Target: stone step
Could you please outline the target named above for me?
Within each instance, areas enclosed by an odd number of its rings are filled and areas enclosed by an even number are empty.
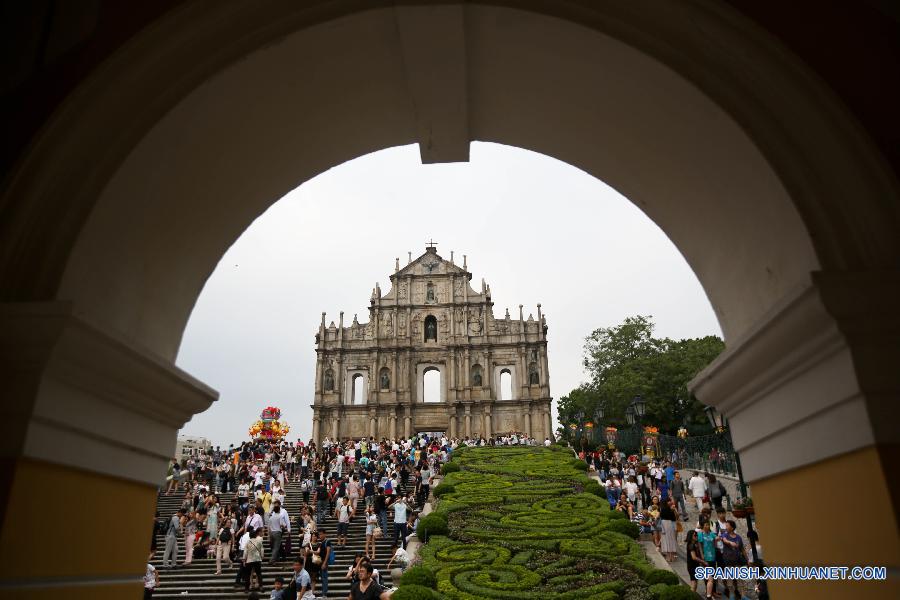
[[[166,570],[162,569],[162,558],[165,546],[165,535],[157,535],[157,550],[151,562],[160,570],[160,584],[153,598],[195,598],[212,599],[247,598],[243,589],[235,590],[234,584],[237,568],[229,569],[226,561],[221,575],[215,575],[215,557],[200,559],[195,558],[192,564]],[[330,576],[328,598],[346,598],[350,590],[350,581],[344,578],[358,551],[363,552],[365,545],[365,520],[357,516],[350,524],[345,547],[335,547],[335,563],[329,566]],[[393,583],[386,567],[392,551],[391,537],[393,524],[389,515],[385,536],[376,541],[376,559],[373,564],[381,572],[383,584],[389,586]],[[286,580],[290,578],[292,570],[292,557],[274,565],[262,564],[264,587],[260,595],[265,598],[271,589],[275,577],[280,575]],[[286,487],[285,509],[291,517],[293,528],[304,499],[298,483],[289,483]],[[159,495],[157,508],[164,519],[181,507],[184,494],[174,494],[170,496]],[[327,532],[329,538],[334,545],[336,538],[337,521],[330,512],[318,528]],[[183,536],[179,536],[177,561],[180,566],[185,556]],[[292,549],[295,556],[299,548],[299,541],[303,538],[295,532],[292,536]],[[233,493],[219,493],[220,504],[230,503]],[[264,541],[266,560],[271,554],[271,546],[267,536]],[[311,494],[310,504],[315,506],[315,494]],[[363,510],[364,502],[359,500],[358,510]]]

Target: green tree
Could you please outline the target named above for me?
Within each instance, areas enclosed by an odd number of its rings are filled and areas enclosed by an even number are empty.
[[[725,348],[723,341],[716,336],[675,341],[670,339],[653,337],[654,325],[650,316],[627,317],[621,325],[597,329],[586,338],[584,349],[584,367],[591,379],[560,399],[558,406],[560,421],[565,431],[570,432],[568,425],[575,421],[575,416],[580,410],[588,420],[602,404],[605,412],[604,425],[625,426],[625,410],[635,396],[639,395],[645,400],[647,408],[643,423],[658,426],[662,432],[674,433],[682,424],[697,425],[705,423],[703,407],[687,390],[687,383]]]

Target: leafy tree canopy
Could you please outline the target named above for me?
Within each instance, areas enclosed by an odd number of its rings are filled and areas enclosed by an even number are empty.
[[[650,316],[627,317],[620,325],[595,330],[586,339],[584,347],[584,367],[591,379],[560,399],[558,404],[560,421],[564,429],[576,419],[575,415],[581,410],[588,421],[599,407],[603,406],[605,413],[602,424],[625,428],[625,410],[635,396],[640,396],[646,401],[646,414],[643,420],[644,424],[658,426],[660,431],[674,434],[681,425],[705,427],[707,420],[703,412],[703,406],[687,391],[687,383],[724,349],[724,342],[717,336],[678,340],[653,337],[654,325]]]

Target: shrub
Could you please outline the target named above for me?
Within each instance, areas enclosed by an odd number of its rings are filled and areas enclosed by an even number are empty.
[[[575,458],[570,460],[570,464],[575,468],[581,471],[586,471],[588,467],[586,462],[583,460]]]
[[[659,600],[697,600],[697,595],[686,586],[680,585],[670,585],[660,593]]]
[[[445,483],[440,483],[433,491],[433,495],[438,498],[439,498],[447,494],[453,493],[457,490],[453,484]]]
[[[678,585],[680,581],[679,577],[674,573],[668,570],[662,569],[654,569],[647,574],[643,579],[651,586],[655,584]]]
[[[669,585],[662,583],[658,583],[650,586],[649,589],[650,597],[654,600],[659,600],[660,596],[664,591],[668,589]]]
[[[410,568],[404,573],[400,579],[400,586],[407,586],[409,585],[427,587],[426,588],[436,589],[437,583],[437,579],[433,572],[428,568],[423,566],[415,566]]]
[[[441,597],[433,590],[420,585],[408,585],[402,584],[391,596],[392,600],[435,600]]]
[[[628,536],[634,539],[638,539],[640,532],[639,525],[627,520],[615,519],[617,520],[610,520],[606,527],[607,530],[617,532]]]
[[[616,510],[611,510],[608,515],[610,521],[615,520],[628,520],[628,515],[624,512]]]
[[[422,540],[428,539],[430,536],[439,535],[446,535],[450,532],[446,516],[441,513],[436,512],[432,512],[419,520],[417,531],[418,537]]]
[[[586,483],[584,487],[584,491],[591,494],[602,497],[606,497],[605,489],[595,480],[591,480],[590,482]]]
[[[452,461],[443,464],[441,468],[441,473],[444,475],[460,471],[460,467],[458,463]]]

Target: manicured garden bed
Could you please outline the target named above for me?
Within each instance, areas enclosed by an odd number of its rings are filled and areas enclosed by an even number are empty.
[[[420,539],[429,531],[429,542],[420,547],[421,566],[435,576],[433,580],[419,568],[401,582],[398,598],[443,598],[449,600],[507,599],[512,600],[546,599],[565,600],[650,600],[679,593],[676,585],[659,584],[659,575],[646,559],[636,541],[637,527],[609,508],[597,482],[586,476],[584,463],[574,458],[568,449],[556,447],[477,447],[457,449],[442,483],[433,491],[437,498],[435,511],[420,523]]]

